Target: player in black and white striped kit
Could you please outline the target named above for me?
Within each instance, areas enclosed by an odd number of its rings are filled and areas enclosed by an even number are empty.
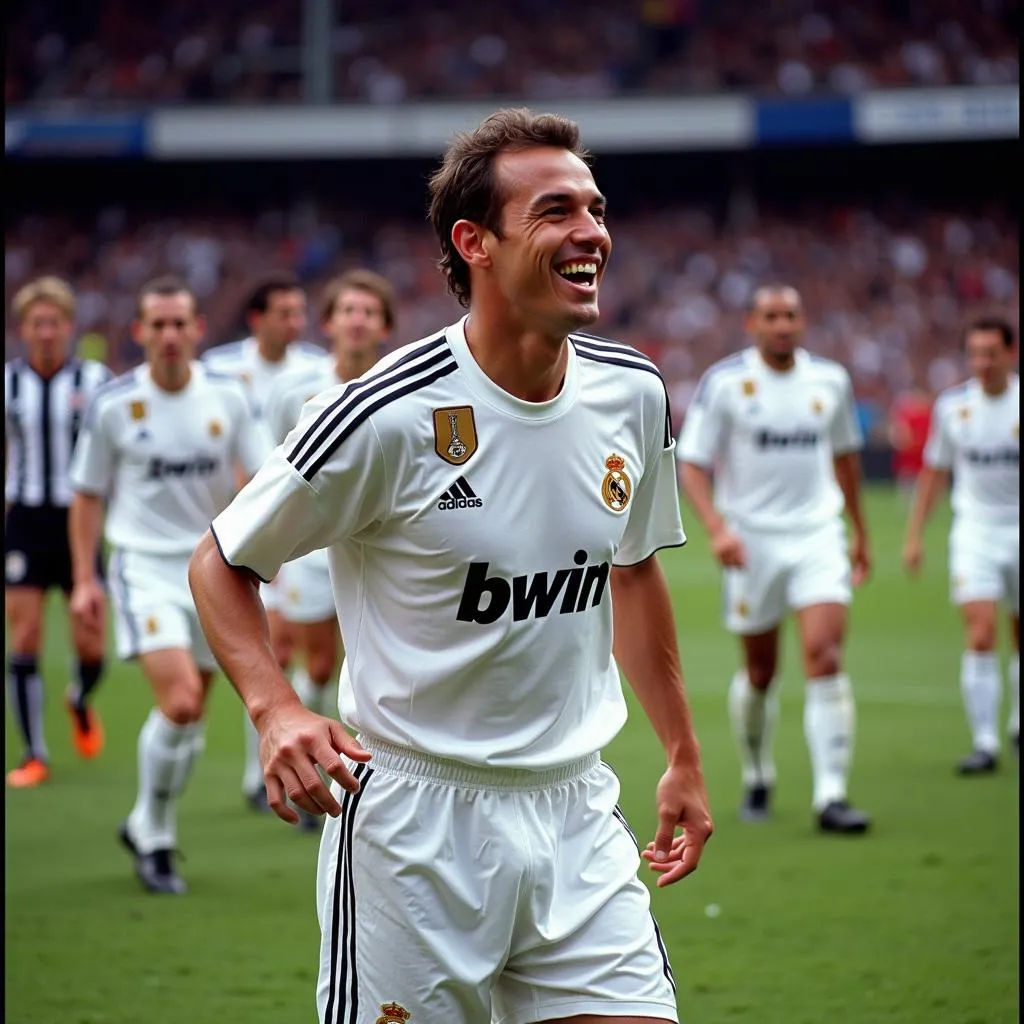
[[[70,460],[90,396],[112,376],[103,364],[70,355],[76,300],[69,284],[55,277],[42,277],[25,285],[14,297],[13,308],[27,354],[4,364],[6,467],[4,548],[5,558],[5,602],[9,639],[7,672],[11,707],[26,748],[20,764],[6,775],[8,785],[19,788],[35,787],[50,778],[49,760],[43,727],[43,685],[38,663],[43,644],[43,614],[45,593],[56,586],[68,596],[72,588],[71,562],[67,536],[67,516],[72,494],[67,476]],[[90,629],[71,623],[76,659],[73,676],[65,697],[77,752],[86,759],[99,755],[103,745],[102,726],[89,701],[103,671],[105,618]]]

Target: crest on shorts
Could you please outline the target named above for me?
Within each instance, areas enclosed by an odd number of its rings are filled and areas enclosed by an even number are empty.
[[[247,372],[242,372],[239,374],[239,378],[243,384],[247,385],[251,385],[252,381],[252,377],[251,373]]]
[[[615,513],[622,513],[628,505],[632,492],[632,482],[625,470],[626,460],[620,455],[612,453],[605,460],[606,473],[601,483],[601,496],[607,506]]]
[[[147,618],[145,625],[146,633],[149,635],[153,635],[157,634],[159,628],[158,621],[153,615]]]
[[[209,435],[214,438],[221,436],[223,429],[222,424],[217,420],[215,419],[210,421],[208,428]]]
[[[959,418],[964,421],[968,420],[970,418],[971,412],[970,408],[966,406],[959,408]]]
[[[754,380],[750,379],[747,379],[742,382],[742,393],[746,396],[750,397],[756,394],[756,384]]]
[[[130,403],[130,415],[132,420],[139,421],[143,420],[146,416],[147,410],[146,403],[141,400],[135,400]]]
[[[20,582],[26,575],[28,567],[27,556],[22,552],[17,550],[13,550],[7,553],[5,560],[5,579],[7,583],[16,584]]]
[[[741,618],[747,618],[750,612],[748,603],[742,599],[737,602],[736,609],[736,614]]]
[[[820,415],[824,410],[824,406],[821,400],[817,398],[813,398],[811,404],[811,410],[813,414]]]
[[[381,1015],[377,1019],[375,1024],[404,1024],[411,1019],[412,1013],[396,1002],[390,1002],[380,1006]]]
[[[460,466],[466,463],[477,451],[478,441],[473,408],[468,406],[442,408],[433,410],[433,422],[435,445],[435,452],[447,463]]]

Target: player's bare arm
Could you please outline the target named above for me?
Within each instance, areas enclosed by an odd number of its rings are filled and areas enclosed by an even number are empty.
[[[298,824],[299,817],[286,801],[286,796],[309,814],[339,816],[341,808],[316,771],[317,764],[345,790],[356,791],[359,784],[338,755],[342,753],[359,762],[370,757],[338,722],[307,710],[279,667],[271,646],[265,610],[260,599],[257,576],[247,570],[226,565],[210,532],[205,533],[189,565],[189,583],[204,633],[219,664],[241,697],[261,739],[261,754],[267,786],[268,802],[277,815],[290,824]]]
[[[835,456],[833,461],[836,479],[843,494],[846,515],[850,522],[853,532],[850,555],[853,573],[852,582],[855,587],[865,583],[870,573],[871,561],[867,526],[861,499],[861,466],[858,452],[852,451]]]
[[[69,510],[68,530],[72,564],[73,588],[69,606],[72,617],[84,628],[94,628],[101,621],[105,605],[105,594],[96,572],[100,541],[104,518],[104,499],[98,495],[76,492]]]
[[[709,469],[691,462],[683,462],[681,468],[681,482],[686,497],[710,539],[713,555],[724,568],[743,568],[746,563],[746,554],[742,541],[727,525],[714,506],[712,481]]]
[[[612,568],[611,577],[614,617],[614,653],[618,664],[641,703],[667,754],[668,766],[657,787],[658,828],[654,842],[648,845],[645,857],[660,874],[658,886],[670,885],[696,870],[706,841],[714,831],[700,759],[699,748],[685,691],[668,588],[656,554],[634,566]],[[684,833],[677,839],[676,831],[680,826]]]
[[[925,465],[920,471],[908,522],[902,557],[903,566],[909,574],[914,575],[919,571],[923,562],[923,531],[942,494],[946,491],[950,475],[948,471]]]

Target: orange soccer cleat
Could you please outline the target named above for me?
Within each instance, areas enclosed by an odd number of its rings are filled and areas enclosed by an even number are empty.
[[[50,776],[48,765],[42,760],[35,758],[28,758],[18,767],[10,771],[7,775],[7,784],[14,788],[32,788],[46,782]]]
[[[105,739],[102,724],[97,713],[90,707],[80,708],[72,699],[66,699],[66,707],[71,721],[73,742],[78,755],[84,759],[93,759],[101,753]]]

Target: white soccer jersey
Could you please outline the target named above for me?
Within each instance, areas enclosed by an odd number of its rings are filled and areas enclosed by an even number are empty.
[[[481,370],[467,347],[463,320],[434,337],[396,350],[357,380],[323,393],[304,407],[302,420],[212,527],[225,560],[270,580],[286,560],[326,545],[347,654],[339,690],[342,721],[381,740],[470,763],[535,769],[569,762],[603,747],[619,730],[627,713],[612,652],[611,565],[640,563],[661,547],[683,544],[665,386],[653,362],[625,345],[573,335],[561,394],[547,403],[525,403],[500,390]]]
[[[976,379],[943,392],[935,402],[929,436],[924,455],[925,463],[932,468],[953,471],[952,504],[954,514],[958,519],[985,524],[1017,524],[1019,520],[1019,434],[1020,400],[1019,376],[1012,374],[1006,391],[995,397],[988,396]]]
[[[849,376],[843,367],[798,348],[792,370],[781,373],[770,369],[753,346],[713,365],[703,377],[687,412],[677,458],[715,471],[715,505],[729,521],[751,529],[797,531],[824,523],[842,512],[844,500],[834,475],[833,458],[863,447]]]
[[[109,498],[104,536],[114,548],[154,554],[190,554],[214,517],[228,504],[236,489],[236,465],[240,462],[249,474],[256,472],[267,452],[264,434],[257,428],[245,390],[236,380],[208,372],[199,362],[191,363],[192,377],[183,390],[169,393],[155,385],[145,364],[99,389],[88,412],[71,469],[72,486],[78,491]]]
[[[97,390],[111,379],[112,373],[105,365],[91,360],[69,359],[50,379],[41,378],[22,357],[4,364],[5,434],[7,445],[5,498],[7,502],[35,507],[44,506],[68,507],[73,495],[68,473],[72,455],[90,399]]]
[[[239,341],[217,346],[204,352],[202,362],[213,371],[231,376],[243,382],[249,390],[251,403],[257,417],[263,417],[269,396],[276,382],[285,374],[301,368],[319,368],[327,361],[332,361],[322,348],[305,341],[296,341],[288,346],[282,359],[275,363],[268,362],[260,355],[256,338],[250,337]]]
[[[304,404],[321,392],[345,382],[338,377],[334,359],[325,359],[314,365],[301,367],[284,374],[276,380],[266,401],[264,413],[265,423],[275,444],[281,444],[298,421]]]

